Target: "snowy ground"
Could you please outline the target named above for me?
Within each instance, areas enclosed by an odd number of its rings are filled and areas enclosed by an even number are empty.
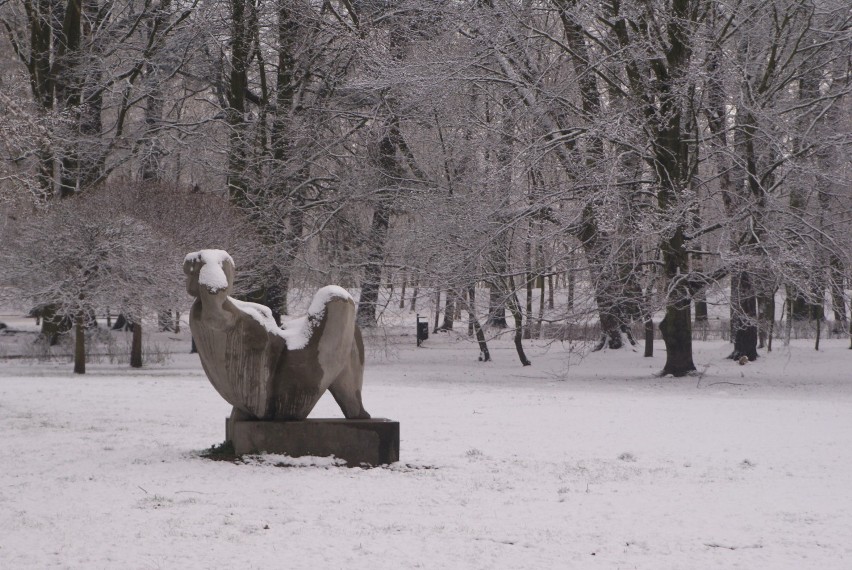
[[[476,348],[463,339],[434,334],[423,350],[412,347],[413,337],[389,339],[390,347],[374,341],[366,371],[364,401],[371,414],[401,421],[401,462],[389,468],[365,469],[338,467],[318,459],[280,468],[282,457],[263,457],[240,464],[205,460],[198,452],[222,440],[228,407],[209,385],[184,333],[179,340],[163,340],[179,352],[168,364],[135,371],[106,361],[90,364],[87,376],[73,377],[69,362],[37,363],[19,359],[0,362],[0,568],[469,568],[639,568],[852,569],[852,356],[848,339],[823,341],[821,352],[812,351],[812,341],[797,341],[743,367],[722,359],[731,347],[725,342],[696,343],[696,362],[704,376],[679,379],[653,377],[665,359],[660,342],[653,360],[629,351],[596,353],[577,361],[560,344],[528,348],[534,366],[521,368],[508,341],[493,342],[494,363],[476,363]],[[332,400],[324,399],[312,416],[340,416]]]

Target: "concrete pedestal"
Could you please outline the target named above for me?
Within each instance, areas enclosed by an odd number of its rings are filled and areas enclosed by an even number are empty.
[[[292,457],[309,456],[334,456],[345,461],[352,467],[364,464],[372,466],[389,464],[399,460],[399,422],[386,419],[376,418],[365,420],[327,419],[310,419],[298,421],[254,421],[226,420],[226,439],[232,442],[236,456],[263,452],[285,454]]]

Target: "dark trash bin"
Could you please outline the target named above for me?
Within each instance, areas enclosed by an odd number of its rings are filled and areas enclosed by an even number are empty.
[[[417,347],[421,346],[422,342],[428,339],[429,335],[429,325],[427,317],[420,317],[418,314],[417,319],[416,331],[417,335]]]

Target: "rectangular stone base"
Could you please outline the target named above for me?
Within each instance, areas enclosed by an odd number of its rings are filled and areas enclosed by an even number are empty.
[[[393,463],[399,460],[399,422],[380,418],[364,420],[330,419],[310,419],[299,421],[226,421],[226,439],[232,442],[236,455],[260,453],[272,453],[285,454],[292,457],[309,456],[334,456],[347,462],[348,466],[368,465],[373,466]]]

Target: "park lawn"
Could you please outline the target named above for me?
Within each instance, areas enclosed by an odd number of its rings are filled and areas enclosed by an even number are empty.
[[[492,341],[493,363],[476,362],[477,349],[464,336],[433,335],[422,349],[413,348],[413,336],[370,339],[364,389],[364,406],[373,415],[401,422],[401,462],[390,467],[366,469],[337,466],[331,460],[259,456],[236,463],[204,459],[200,452],[222,441],[229,407],[207,382],[185,334],[162,337],[177,351],[169,363],[136,370],[105,362],[90,364],[86,376],[72,376],[69,362],[0,361],[0,568],[516,568],[643,568],[852,569],[852,355],[847,340],[824,340],[818,353],[809,341],[796,341],[742,367],[724,358],[731,346],[724,342],[696,342],[697,375],[679,379],[655,377],[665,357],[661,342],[653,359],[630,350],[598,352],[581,357],[566,345],[533,343],[527,347],[533,366],[521,367],[508,339]],[[333,400],[326,395],[311,417],[340,417]]]

